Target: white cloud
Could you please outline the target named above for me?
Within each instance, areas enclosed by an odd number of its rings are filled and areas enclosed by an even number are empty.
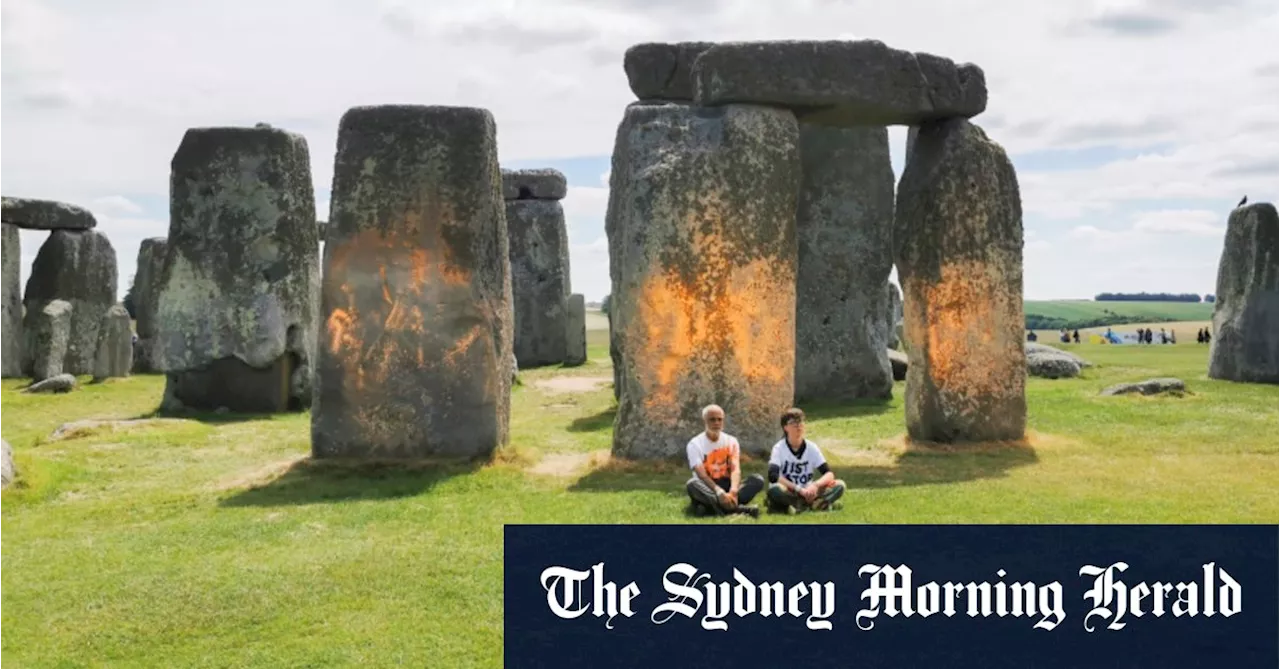
[[[1144,212],[1137,217],[1133,225],[1134,231],[1143,233],[1164,234],[1181,234],[1222,239],[1225,233],[1223,218],[1215,212],[1200,210],[1171,210],[1165,211]]]
[[[1027,220],[1060,225],[1027,242],[1028,286],[1062,286],[1064,276],[1102,277],[1106,272],[1086,251],[1109,234],[1170,240],[1205,235],[1226,218],[1164,212],[1210,205],[1161,202],[1205,198],[1232,204],[1246,193],[1253,201],[1277,199],[1280,100],[1275,50],[1277,7],[1262,0],[1152,0],[1094,3],[1009,0],[907,0],[874,6],[828,0],[721,0],[696,3],[630,0],[477,0],[446,2],[315,3],[310,0],[226,0],[221,3],[46,3],[33,0],[6,0],[3,5],[2,167],[6,194],[65,200],[93,208],[120,254],[122,283],[141,237],[165,233],[133,219],[163,218],[166,212],[130,210],[141,197],[166,198],[170,159],[187,127],[210,125],[249,125],[262,120],[306,135],[318,191],[330,184],[338,119],[351,106],[395,102],[482,106],[496,116],[501,162],[609,155],[624,106],[632,99],[621,64],[625,48],[640,41],[873,38],[899,48],[930,52],[982,65],[990,88],[989,110],[974,120],[1011,153],[1117,147],[1140,154],[1078,168],[1065,156],[1052,172],[1024,170],[1019,175]],[[575,252],[590,253],[602,237],[608,175],[599,184],[574,186],[564,202]],[[1030,259],[1040,252],[1073,259],[1069,269]],[[1207,266],[1217,262],[1210,247],[1180,261]],[[596,261],[573,256],[575,276]],[[1134,209],[1157,210],[1146,218],[1129,218]],[[905,133],[893,128],[895,148]]]

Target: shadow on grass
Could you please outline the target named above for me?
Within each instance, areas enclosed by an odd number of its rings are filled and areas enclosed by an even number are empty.
[[[581,417],[572,421],[568,428],[568,432],[580,433],[595,432],[605,430],[612,430],[617,412],[617,406],[615,405],[592,416]]]
[[[902,409],[894,407],[892,399],[864,399],[842,402],[831,402],[827,401],[815,402],[807,402],[801,407],[804,411],[807,419],[814,420],[855,417],[881,414]]]
[[[997,443],[965,446],[943,446],[924,444],[913,444],[895,458],[893,465],[850,465],[834,467],[836,475],[844,481],[849,489],[878,489],[945,484],[1003,478],[1010,470],[1038,463],[1034,448],[1024,443]],[[670,492],[683,492],[683,485],[691,475],[683,458],[653,461],[614,460],[583,476],[567,489],[571,492],[657,491]],[[762,458],[743,460],[744,474],[767,474],[767,461]]]
[[[486,463],[480,459],[456,459],[433,461],[364,461],[318,460],[305,458],[295,462],[280,474],[263,483],[258,483],[219,502],[222,507],[263,507],[301,505],[362,500],[392,499],[417,495],[452,477],[472,473]]]
[[[304,413],[300,411],[291,411],[276,413],[255,413],[203,411],[190,409],[175,410],[167,410],[156,408],[149,412],[132,417],[131,420],[141,420],[159,418],[167,418],[191,420],[208,424],[224,424],[245,422],[257,420],[268,420],[274,417]]]

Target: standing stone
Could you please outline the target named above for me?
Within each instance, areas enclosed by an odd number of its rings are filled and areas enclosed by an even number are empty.
[[[777,439],[779,414],[794,402],[796,261],[795,211],[800,180],[799,132],[794,115],[785,110],[741,104],[706,110],[687,106],[633,104],[628,108],[618,130],[613,158],[610,200],[606,217],[612,284],[610,310],[619,364],[620,396],[612,452],[623,457],[664,457],[682,453],[688,439],[703,429],[700,408],[717,403],[727,411],[726,431],[738,437],[745,451],[764,454]]]
[[[892,397],[892,371],[886,351],[889,345],[887,318],[892,308],[885,287],[892,265],[892,236],[894,197],[894,177],[889,155],[888,133],[885,127],[841,128],[799,124],[802,177],[796,219],[798,258],[796,301],[796,402]]]
[[[505,200],[563,200],[567,193],[567,180],[562,172],[549,168],[535,168],[537,169],[502,170],[503,196]]]
[[[323,280],[316,397],[312,410],[312,449],[316,457],[414,458],[432,455],[484,455],[507,443],[512,364],[512,289],[494,119],[489,111],[476,108],[433,106],[378,106],[349,109],[340,122]]]
[[[887,321],[888,329],[888,348],[898,350],[901,343],[900,334],[903,316],[903,304],[900,290],[897,285],[891,282],[886,282],[885,287],[890,308]]]
[[[28,317],[24,325],[26,340],[23,348],[31,358],[28,374],[37,382],[62,374],[72,327],[73,306],[70,302],[62,300],[53,300],[46,303],[39,309],[28,313]]]
[[[22,322],[23,318],[20,276],[21,270],[20,235],[17,227],[11,224],[5,223],[1,225],[3,232],[3,240],[0,249],[2,256],[2,278],[0,282],[3,292],[1,301],[3,308],[2,335],[3,347],[0,353],[2,360],[2,371],[0,375],[6,378],[22,376],[22,351],[23,337]]]
[[[564,366],[577,366],[587,363],[586,321],[584,295],[578,294],[571,294],[568,299],[566,312],[565,357]]]
[[[505,210],[509,239],[510,266],[514,309],[514,344],[517,361],[523,370],[563,362],[566,356],[566,302],[569,292],[569,249],[563,209],[559,201],[524,199],[506,201]]]
[[[133,359],[131,318],[123,305],[117,304],[108,309],[102,318],[93,374],[94,380],[128,376],[132,367]]]
[[[308,146],[303,136],[270,127],[188,129],[172,160],[170,226],[163,268],[157,282],[152,363],[167,375],[164,407],[226,408],[238,411],[269,412],[301,408],[310,402],[310,369],[314,356],[319,279],[319,245]]]
[[[74,375],[92,374],[97,349],[98,333],[103,315],[116,301],[118,275],[116,254],[110,241],[101,233],[95,230],[82,231],[54,230],[41,247],[32,265],[24,296],[26,318],[31,319],[53,300],[64,300],[73,307],[62,372]],[[25,352],[25,358],[29,364],[33,360],[31,352]]]
[[[1278,379],[1278,312],[1280,297],[1277,292],[1277,210],[1272,203],[1256,203],[1236,209],[1230,214],[1218,274],[1208,377],[1216,379],[1244,382],[1277,384]]]
[[[894,229],[895,259],[904,296],[905,335],[910,345],[905,405],[907,429],[911,439],[941,442],[1016,440],[1024,438],[1026,419],[1022,253],[1023,237],[1021,203],[1015,171],[1004,150],[976,126],[960,118],[923,124],[899,187]]]
[[[133,371],[141,373],[147,373],[156,370],[152,357],[155,346],[155,339],[159,330],[156,319],[160,291],[157,284],[162,274],[167,255],[167,239],[162,237],[144,239],[141,243],[137,260],[133,294],[136,319],[137,343],[134,350]]]

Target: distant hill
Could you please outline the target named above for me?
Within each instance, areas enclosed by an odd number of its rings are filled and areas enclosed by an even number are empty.
[[[1069,329],[1140,323],[1211,320],[1214,307],[1211,303],[1165,302],[1146,302],[1069,300],[1035,301],[1024,301],[1024,311],[1028,329],[1045,330],[1065,328]]]

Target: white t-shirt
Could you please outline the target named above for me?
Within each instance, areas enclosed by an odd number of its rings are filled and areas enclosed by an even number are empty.
[[[805,440],[798,454],[792,451],[785,438],[774,444],[769,462],[769,466],[778,466],[780,470],[780,475],[795,484],[802,487],[807,485],[817,477],[817,469],[826,462],[818,446],[811,441]]]
[[[704,466],[708,475],[714,480],[728,479],[731,475],[731,468],[732,459],[739,454],[740,448],[738,439],[721,431],[718,439],[714,442],[709,440],[705,432],[696,436],[688,442],[686,449],[690,469],[694,469],[700,464]]]

